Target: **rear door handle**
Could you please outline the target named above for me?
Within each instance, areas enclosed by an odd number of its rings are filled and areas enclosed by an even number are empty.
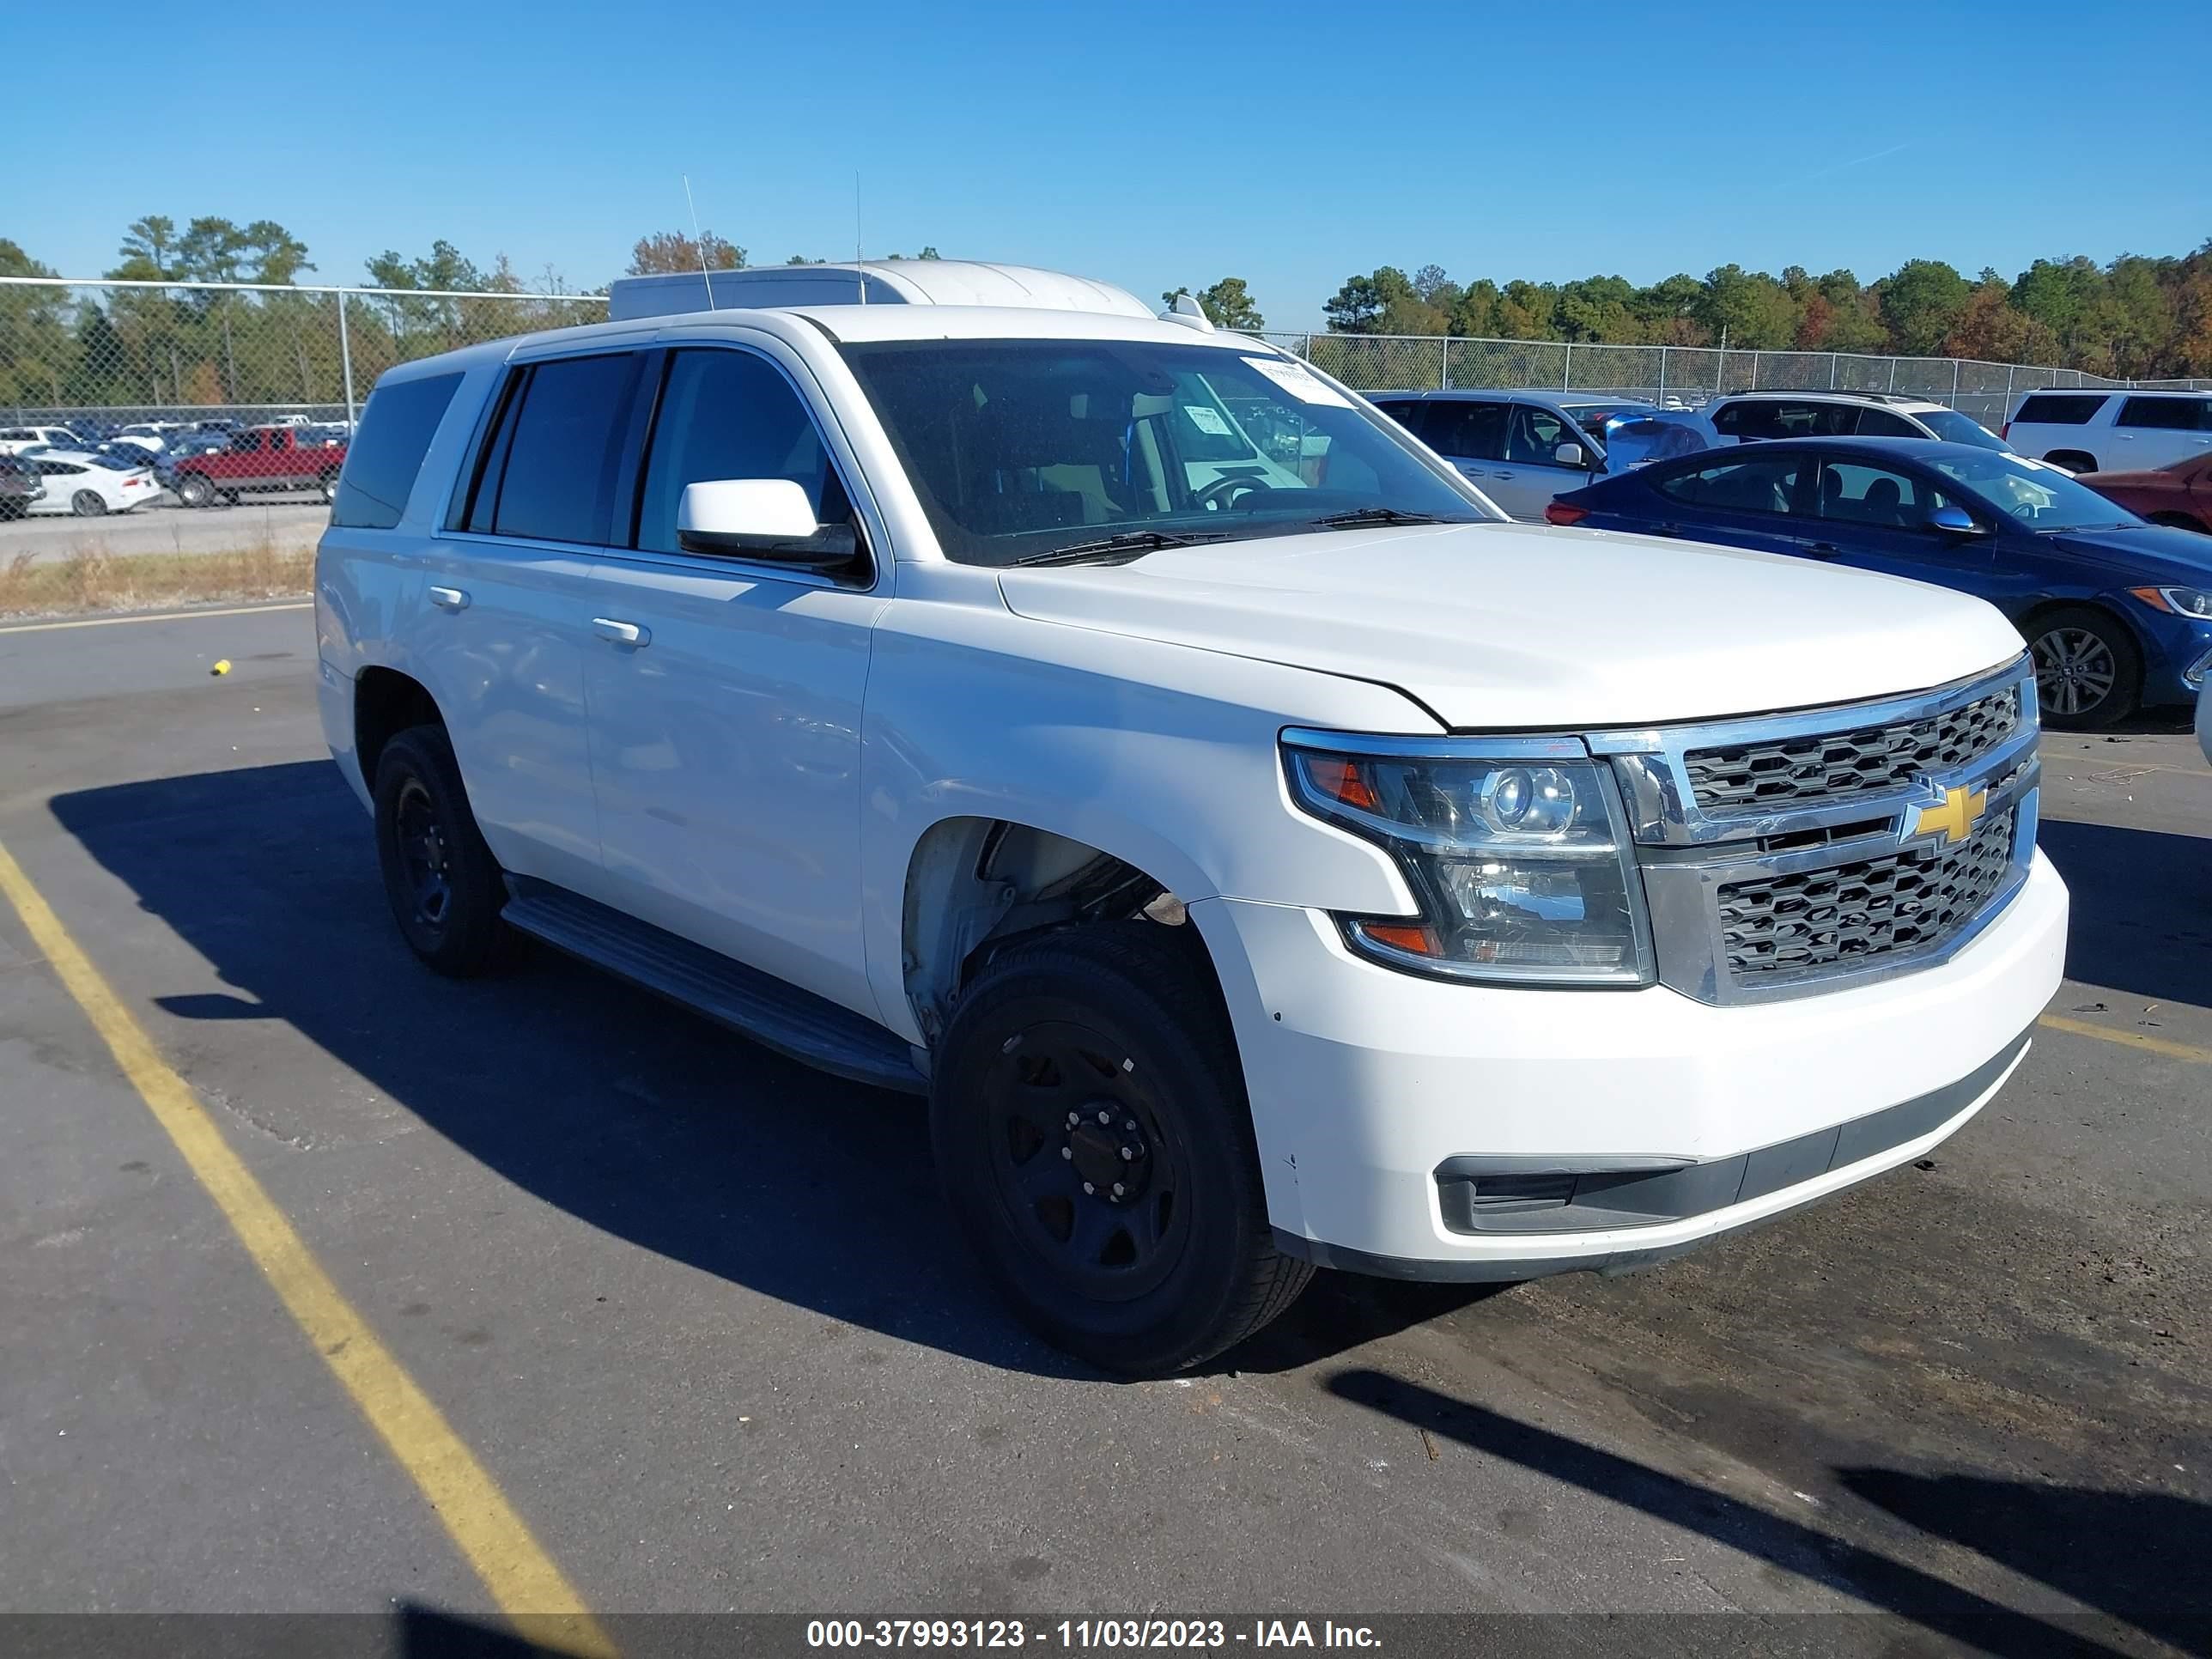
[[[650,643],[650,631],[640,624],[627,621],[603,617],[592,618],[592,629],[599,637],[617,644],[635,647],[643,647]]]
[[[434,606],[450,611],[458,611],[466,608],[471,604],[471,596],[464,590],[453,586],[432,585],[428,590],[428,598]]]

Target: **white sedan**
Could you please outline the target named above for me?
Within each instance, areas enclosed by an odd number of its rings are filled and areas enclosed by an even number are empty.
[[[76,451],[45,448],[27,454],[21,458],[36,467],[45,480],[46,495],[28,506],[30,514],[66,514],[91,518],[112,512],[127,512],[152,501],[161,492],[161,485],[148,466],[133,467],[108,457]]]

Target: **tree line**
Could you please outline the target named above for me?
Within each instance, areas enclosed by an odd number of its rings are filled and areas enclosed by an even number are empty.
[[[1331,332],[1457,336],[1529,340],[1849,352],[1975,359],[2080,369],[2100,375],[2143,379],[2212,374],[2212,238],[2191,252],[2179,257],[2122,256],[2102,266],[2088,257],[2038,260],[2010,281],[1991,268],[1971,279],[1942,260],[1915,259],[1869,283],[1844,269],[1817,276],[1794,264],[1778,276],[1729,264],[1699,278],[1681,273],[1642,287],[1613,275],[1562,283],[1457,281],[1433,264],[1408,274],[1394,265],[1349,278],[1322,307]]]

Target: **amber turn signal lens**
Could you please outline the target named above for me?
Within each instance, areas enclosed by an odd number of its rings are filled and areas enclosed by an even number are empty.
[[[1413,955],[1432,957],[1443,955],[1442,946],[1435,930],[1419,923],[1397,923],[1367,921],[1358,924],[1358,931],[1372,942]]]
[[[1353,762],[1332,757],[1313,762],[1310,772],[1316,787],[1343,805],[1367,811],[1379,811],[1381,805],[1358,765]]]

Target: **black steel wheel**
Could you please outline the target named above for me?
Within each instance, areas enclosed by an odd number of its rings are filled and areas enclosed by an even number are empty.
[[[2045,723],[2059,729],[2094,730],[2109,726],[2135,711],[2142,685],[2141,656],[2124,625],[2105,612],[2080,605],[2051,609],[2032,620],[2026,631],[2036,674],[2038,698]]]
[[[442,727],[424,725],[401,733],[388,742],[379,759],[374,797],[380,861],[390,906],[402,933],[418,957],[434,970],[455,977],[471,977],[498,969],[512,956],[514,937],[500,918],[507,895],[504,878],[476,825],[448,738]]]
[[[1066,931],[1017,948],[990,964],[964,992],[934,1066],[931,1126],[941,1183],[969,1242],[1017,1313],[1048,1341],[1109,1371],[1131,1376],[1165,1375],[1199,1364],[1261,1328],[1294,1301],[1311,1269],[1274,1250],[1234,1039],[1194,930],[1139,921]]]

